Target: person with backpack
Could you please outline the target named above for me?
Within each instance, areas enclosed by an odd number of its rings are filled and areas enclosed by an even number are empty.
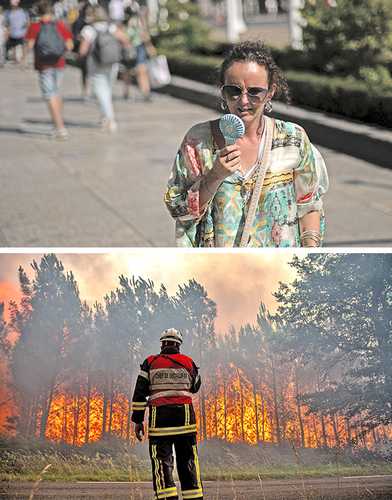
[[[88,76],[91,82],[93,91],[97,99],[102,116],[101,125],[103,131],[114,132],[117,130],[117,124],[115,120],[112,98],[112,90],[113,84],[117,77],[119,63],[121,59],[121,45],[128,48],[131,44],[125,34],[113,23],[109,23],[107,11],[102,7],[97,5],[95,6],[89,6],[86,12],[86,22],[88,23],[82,30],[80,34],[80,39],[79,56],[82,58],[87,56],[87,62]]]
[[[68,139],[68,133],[64,125],[62,99],[60,95],[60,89],[65,63],[64,55],[67,50],[71,51],[73,47],[72,34],[62,21],[55,21],[53,17],[51,4],[49,0],[41,0],[37,6],[37,12],[40,20],[31,24],[26,34],[27,46],[27,50],[24,57],[26,57],[28,50],[34,49],[34,67],[38,71],[40,88],[43,98],[47,101],[49,110],[54,126],[53,136],[57,139]]]

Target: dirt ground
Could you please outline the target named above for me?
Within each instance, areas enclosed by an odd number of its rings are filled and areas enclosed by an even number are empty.
[[[308,500],[357,500],[361,499],[392,500],[392,475],[379,476],[354,477],[346,478],[328,478],[303,480],[227,481],[205,481],[203,484],[206,500],[269,500],[289,500],[293,499]],[[124,483],[90,482],[61,483],[57,482],[41,482],[40,484],[15,482],[0,483],[0,499],[61,499],[88,499],[92,498],[107,499],[149,500],[153,498],[151,482]]]

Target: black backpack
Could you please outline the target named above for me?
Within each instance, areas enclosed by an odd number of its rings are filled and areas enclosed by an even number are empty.
[[[56,64],[63,55],[66,49],[64,40],[58,30],[56,22],[49,22],[47,23],[41,23],[41,27],[34,46],[35,52],[35,56],[40,63],[51,65]]]

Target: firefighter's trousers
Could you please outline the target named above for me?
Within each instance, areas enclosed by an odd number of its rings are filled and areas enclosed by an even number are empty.
[[[153,484],[155,495],[155,500],[161,500],[168,499],[173,500],[178,499],[178,492],[173,477],[174,458],[173,457],[173,446],[175,447],[177,470],[181,486],[182,496],[183,500],[192,499],[202,499],[203,496],[196,440],[196,433],[188,434],[157,437],[150,437],[149,442],[149,451],[152,464]]]

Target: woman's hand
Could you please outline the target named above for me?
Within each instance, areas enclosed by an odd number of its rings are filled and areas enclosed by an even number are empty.
[[[220,150],[212,168],[208,173],[203,176],[200,186],[199,195],[199,199],[200,207],[203,207],[215,194],[220,185],[224,180],[227,177],[233,174],[240,166],[240,150],[237,144],[229,145]]]
[[[222,181],[227,177],[231,175],[240,168],[241,154],[238,145],[235,144],[231,145],[226,145],[223,149],[219,151],[218,155],[214,163],[212,170],[216,179]]]

